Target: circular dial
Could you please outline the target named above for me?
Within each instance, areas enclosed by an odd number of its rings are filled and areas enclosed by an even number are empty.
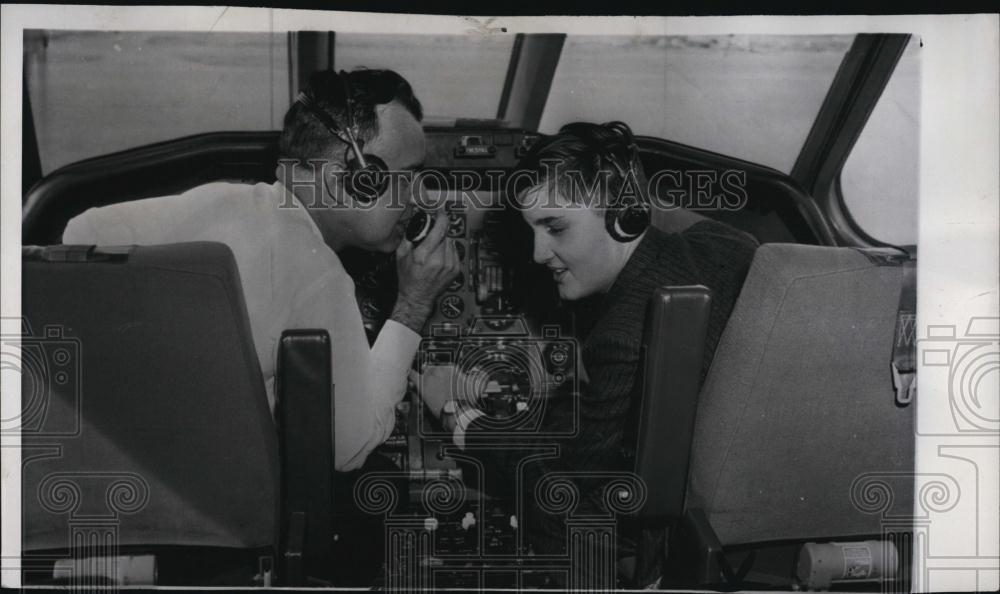
[[[479,394],[478,404],[486,413],[496,417],[509,417],[519,411],[517,404],[528,400],[531,393],[531,386],[530,379],[525,371],[516,365],[501,365],[486,371],[486,381],[482,382],[482,388]]]
[[[439,310],[441,314],[447,318],[452,319],[459,317],[464,311],[464,303],[460,296],[452,294],[443,297],[439,303]]]
[[[464,382],[459,385],[459,393],[491,417],[503,418],[512,416],[523,410],[527,410],[533,393],[532,368],[529,353],[517,347],[507,348],[500,344],[489,345],[483,344],[474,349],[461,359],[460,368]]]
[[[570,349],[569,343],[565,341],[558,341],[547,344],[543,350],[543,363],[547,372],[554,375],[563,375],[574,362],[572,359],[573,354]]]
[[[373,319],[377,318],[380,314],[381,310],[373,297],[364,297],[362,301],[361,309],[363,317]]]
[[[483,318],[483,323],[490,329],[494,331],[500,331],[505,330],[514,324],[515,319],[512,314],[513,309],[505,298],[501,294],[493,293],[483,302],[482,311],[487,317]]]
[[[464,213],[456,212],[452,212],[448,214],[449,222],[448,237],[464,237],[465,235],[466,221]]]

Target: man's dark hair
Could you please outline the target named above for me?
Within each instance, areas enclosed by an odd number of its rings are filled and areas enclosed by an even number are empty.
[[[630,164],[635,157],[631,130],[623,122],[611,122],[604,124],[576,122],[563,126],[557,134],[545,137],[538,141],[518,164],[517,170],[532,172],[531,176],[519,179],[510,198],[514,199],[527,190],[543,187],[558,191],[575,203],[580,203],[590,199],[599,199],[598,206],[609,206],[608,199],[613,203],[623,188],[629,171],[633,171],[636,178],[631,181],[640,185],[646,183],[641,164],[636,162],[633,169]],[[606,176],[607,196],[585,196],[588,188],[594,188],[599,176]]]
[[[397,101],[418,120],[422,120],[422,108],[409,83],[401,75],[391,70],[358,69],[346,74],[352,99],[353,120],[357,128],[359,140],[370,142],[380,131],[375,106]],[[326,157],[331,149],[344,143],[330,132],[311,111],[295,101],[284,117],[283,129],[279,141],[279,158],[292,159],[304,163],[311,159],[321,159]],[[317,107],[330,115],[343,128],[347,127],[345,82],[341,74],[330,70],[313,72],[306,89]]]

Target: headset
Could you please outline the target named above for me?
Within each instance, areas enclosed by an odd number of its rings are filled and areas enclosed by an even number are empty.
[[[624,196],[619,195],[605,212],[605,228],[614,240],[624,243],[630,242],[640,237],[650,224],[651,218],[649,203],[640,179],[638,149],[630,128],[624,122],[614,121],[603,125],[610,131],[620,136],[628,153],[628,168],[622,167],[613,146],[601,145],[605,159],[615,168],[623,183],[620,194],[628,183],[634,184],[635,194]]]
[[[331,133],[347,145],[344,156],[346,168],[344,179],[345,191],[362,206],[370,206],[388,189],[390,179],[386,162],[376,155],[363,152],[364,141],[358,138],[358,128],[354,118],[353,98],[349,80],[349,74],[345,71],[339,71],[338,78],[342,81],[344,95],[347,126],[342,128],[332,116],[318,106],[313,94],[309,91],[300,92],[295,101],[312,113]]]
[[[561,128],[560,133],[568,133],[578,137],[597,151],[599,158],[613,167],[622,181],[618,196],[610,199],[605,215],[605,227],[610,236],[618,242],[627,243],[639,238],[651,223],[651,214],[648,200],[639,175],[639,162],[638,149],[629,126],[623,122],[615,121],[600,125],[596,131],[592,124],[570,124]],[[622,192],[629,183],[634,184],[635,194],[621,196]],[[628,166],[624,167],[618,154],[623,149],[628,155]],[[600,129],[615,136],[611,142],[604,134],[598,133]]]

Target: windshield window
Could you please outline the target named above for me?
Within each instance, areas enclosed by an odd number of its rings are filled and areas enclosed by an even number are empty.
[[[541,121],[541,131],[551,133],[569,121],[627,121],[637,133],[657,136],[767,165],[789,172],[853,36],[731,36],[647,37],[570,36],[566,39]],[[288,33],[249,33],[30,31],[25,34],[25,70],[44,174],[77,160],[163,140],[209,131],[278,129],[291,96]],[[430,122],[437,118],[496,118],[515,35],[454,35],[450,36],[336,33],[333,55],[335,69],[392,68],[410,80]]]
[[[496,117],[513,46],[515,35],[488,36],[484,35],[382,35],[337,33],[334,60],[337,69],[351,70],[357,67],[382,68],[393,69],[409,81],[429,118],[471,118],[488,119]]]
[[[790,172],[840,64],[852,42],[853,35],[815,36],[728,35],[724,36],[614,37],[570,37],[566,40],[540,126],[542,132],[552,133],[567,122],[623,120],[639,134],[651,135],[767,165],[786,173]]]
[[[209,131],[267,130],[279,128],[289,103],[287,33],[241,33],[65,31],[25,32],[25,71],[43,174],[78,160],[142,145]]]

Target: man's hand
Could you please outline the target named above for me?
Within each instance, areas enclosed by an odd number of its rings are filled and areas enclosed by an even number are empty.
[[[448,400],[459,398],[457,382],[461,379],[454,365],[430,365],[425,367],[424,371],[420,374],[418,383],[420,396],[430,413],[438,419],[445,404]]]
[[[406,239],[402,240],[396,251],[396,259],[399,290],[396,303],[391,318],[419,333],[433,310],[437,295],[453,280],[460,270],[461,264],[454,241],[445,238],[449,221],[443,210],[435,212],[435,223],[425,240],[416,246]]]

